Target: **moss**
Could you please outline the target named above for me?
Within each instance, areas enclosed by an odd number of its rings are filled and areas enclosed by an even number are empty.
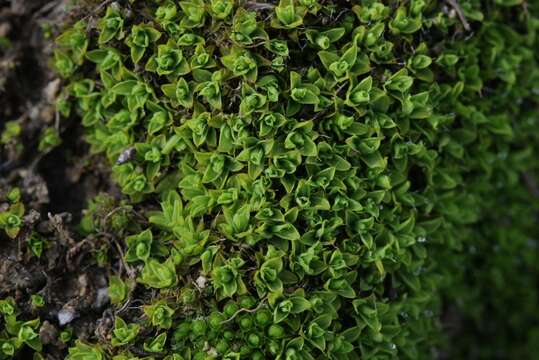
[[[539,3],[504,0],[487,5],[478,1],[444,2],[417,0],[408,2],[285,0],[266,2],[218,0],[114,2],[99,8],[99,19],[79,21],[58,37],[53,63],[66,83],[58,101],[60,114],[82,123],[92,153],[105,155],[122,194],[122,206],[111,210],[115,202],[102,194],[91,204],[79,228],[84,236],[108,234],[117,237],[121,256],[96,256],[96,263],[110,270],[111,308],[120,311],[135,299],[140,305],[128,316],[116,317],[113,341],[92,338],[90,346],[72,337],[69,359],[134,358],[153,355],[170,359],[392,359],[430,359],[444,353],[457,358],[532,357],[537,337],[537,256],[529,254],[537,245],[537,201],[532,180],[539,175],[537,117]],[[0,341],[12,342],[7,324]],[[58,146],[56,139],[43,138],[47,146]]]

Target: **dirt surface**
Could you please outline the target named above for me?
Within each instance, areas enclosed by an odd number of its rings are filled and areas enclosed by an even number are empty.
[[[107,308],[107,274],[120,265],[113,262],[109,268],[90,267],[90,259],[98,249],[107,249],[112,239],[108,234],[83,238],[76,233],[76,226],[88,201],[101,191],[110,191],[107,169],[98,167],[103,162],[89,155],[87,146],[82,139],[82,129],[78,121],[60,120],[54,106],[54,100],[61,84],[60,80],[48,66],[54,35],[63,22],[77,9],[68,9],[63,0],[0,0],[0,122],[0,133],[4,130],[7,122],[17,120],[23,130],[16,141],[0,145],[0,195],[18,185],[26,208],[23,227],[16,239],[10,239],[2,232],[0,236],[0,299],[10,296],[15,298],[23,319],[41,318],[43,324],[40,334],[47,359],[64,359],[67,347],[58,340],[56,334],[69,325],[77,336],[84,339],[94,335],[107,336],[113,314]],[[42,128],[56,126],[62,138],[62,144],[48,153],[39,152],[37,148]],[[29,237],[39,234],[45,241],[45,249],[39,258],[32,254],[27,245]],[[32,308],[29,297],[33,294],[40,294],[45,298],[46,306],[38,309]],[[17,355],[21,359],[31,358],[31,354],[23,351]],[[0,207],[8,206],[0,201]]]

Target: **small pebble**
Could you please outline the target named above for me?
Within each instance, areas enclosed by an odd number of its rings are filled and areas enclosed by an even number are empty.
[[[108,288],[106,287],[102,288],[99,288],[97,291],[96,298],[96,302],[95,306],[98,308],[99,308],[106,304],[105,303],[109,301]]]
[[[70,309],[63,309],[59,311],[58,316],[59,325],[62,326],[68,324],[74,320],[75,316],[75,312],[73,309],[69,308]]]

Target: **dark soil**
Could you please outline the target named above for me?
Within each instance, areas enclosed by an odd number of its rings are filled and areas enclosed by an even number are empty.
[[[72,327],[77,337],[88,338],[97,334],[105,337],[111,325],[111,312],[107,308],[107,270],[90,267],[90,258],[96,250],[112,240],[106,236],[84,238],[77,233],[75,226],[81,218],[88,201],[101,191],[109,189],[107,169],[98,167],[103,163],[90,155],[82,136],[82,129],[78,121],[60,121],[53,104],[61,82],[48,66],[52,43],[50,38],[69,15],[63,0],[0,0],[0,37],[9,39],[9,43],[0,47],[0,132],[4,130],[6,121],[18,120],[23,130],[17,143],[0,145],[0,195],[16,185],[20,188],[26,209],[23,228],[16,239],[10,239],[2,232],[0,236],[0,299],[10,296],[15,298],[23,319],[41,318],[43,325],[40,334],[47,359],[64,359],[67,347],[57,340],[56,333],[67,326]],[[40,133],[47,126],[56,126],[61,135],[62,144],[48,153],[40,153],[37,149]],[[33,255],[27,245],[27,239],[35,232],[45,239],[47,245],[40,258]],[[31,294],[41,294],[46,299],[46,306],[38,310],[30,306]],[[21,359],[31,358],[31,354],[22,352],[17,356]],[[23,151],[16,150],[22,143]]]

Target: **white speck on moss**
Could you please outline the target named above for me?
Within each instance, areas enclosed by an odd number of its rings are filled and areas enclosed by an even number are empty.
[[[202,289],[204,289],[206,286],[207,282],[207,278],[201,275],[195,281],[198,287]]]
[[[212,347],[211,348],[207,350],[207,354],[212,357],[218,357],[219,354],[218,353],[216,349]]]

